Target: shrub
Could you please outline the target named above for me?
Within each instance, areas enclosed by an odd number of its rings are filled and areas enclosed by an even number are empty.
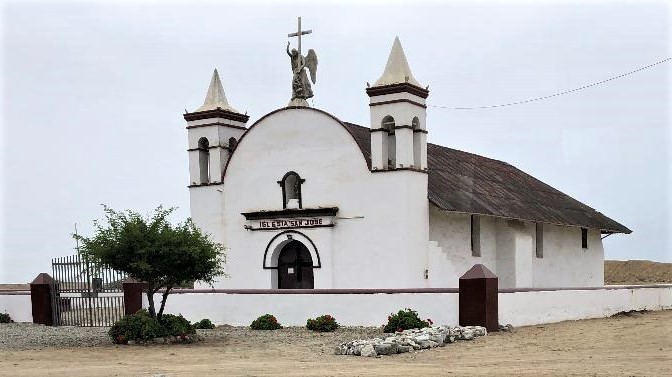
[[[166,335],[179,336],[187,335],[191,334],[195,334],[195,327],[187,320],[181,315],[163,314],[159,321],[164,330]]]
[[[215,327],[215,325],[208,319],[202,319],[202,320],[195,323],[194,322],[194,327],[197,329],[214,329]]]
[[[326,315],[320,316],[314,319],[308,319],[306,327],[310,330],[321,332],[328,332],[335,331],[339,326],[334,317],[328,314]]]
[[[109,336],[114,343],[123,344],[130,340],[148,340],[158,337],[162,337],[167,335],[166,331],[156,319],[152,318],[148,312],[143,309],[134,314],[126,316],[113,325],[108,332]]]
[[[401,331],[409,329],[429,327],[429,323],[420,319],[416,311],[407,308],[403,310],[399,310],[396,314],[391,314],[388,317],[388,322],[383,329],[385,333],[391,333],[397,331]]]
[[[251,329],[258,330],[273,330],[283,328],[274,316],[270,314],[264,314],[253,321],[250,325]]]
[[[11,318],[9,314],[5,313],[0,313],[0,323],[12,323],[14,322]]]

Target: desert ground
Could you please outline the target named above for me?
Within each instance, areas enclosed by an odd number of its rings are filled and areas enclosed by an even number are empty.
[[[245,328],[223,327],[202,332],[204,341],[188,345],[144,345],[124,346],[105,344],[89,347],[51,348],[18,351],[0,350],[0,376],[274,376],[409,376],[413,375],[472,376],[672,376],[672,311],[621,314],[610,318],[573,321],[517,328],[512,332],[493,333],[475,340],[453,343],[441,348],[377,358],[333,355],[333,348],[341,342],[378,334],[381,330],[369,328],[343,328],[334,333],[318,334],[299,327],[272,331],[253,331]]]
[[[642,284],[665,283],[672,283],[672,263],[655,262],[646,260],[631,260],[625,261],[605,260],[604,273],[605,284]]]

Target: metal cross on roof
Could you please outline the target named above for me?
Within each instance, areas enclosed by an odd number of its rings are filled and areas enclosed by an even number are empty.
[[[304,35],[311,34],[313,30],[308,30],[302,31],[301,28],[301,18],[299,15],[298,20],[298,28],[296,33],[292,33],[288,34],[288,37],[298,37],[298,50],[300,57],[301,55],[301,36]]]

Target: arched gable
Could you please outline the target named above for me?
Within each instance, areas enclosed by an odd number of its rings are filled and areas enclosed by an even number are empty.
[[[360,152],[364,164],[368,171],[368,160],[358,143],[357,139],[350,129],[341,121],[333,115],[325,111],[318,109],[307,107],[287,107],[275,110],[263,116],[250,126],[236,143],[236,149],[238,149],[244,141],[245,137],[254,130],[257,125],[261,123],[267,118],[280,112],[293,110],[312,111],[325,115],[337,122],[343,129],[347,131],[355,145]],[[235,150],[233,150],[230,157],[227,162],[222,173],[221,181],[226,183],[225,178],[229,166],[235,155]]]

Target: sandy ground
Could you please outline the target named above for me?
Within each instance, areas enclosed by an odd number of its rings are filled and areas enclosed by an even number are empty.
[[[605,284],[640,284],[663,283],[672,283],[672,263],[665,263],[642,260],[635,260],[621,261],[605,260],[604,273]]]
[[[302,329],[285,329],[274,332],[256,332],[240,329],[221,329],[198,344],[186,345],[119,346],[112,345],[86,348],[52,349],[12,352],[0,351],[0,376],[151,376],[163,374],[167,377],[178,376],[265,376],[275,375],[292,376],[409,376],[413,375],[476,376],[672,376],[672,310],[619,316],[611,318],[566,322],[517,328],[513,333],[494,333],[473,341],[450,344],[444,347],[419,352],[374,358],[333,355],[334,345],[355,333],[372,333],[376,330],[341,329],[336,333],[318,334]]]

